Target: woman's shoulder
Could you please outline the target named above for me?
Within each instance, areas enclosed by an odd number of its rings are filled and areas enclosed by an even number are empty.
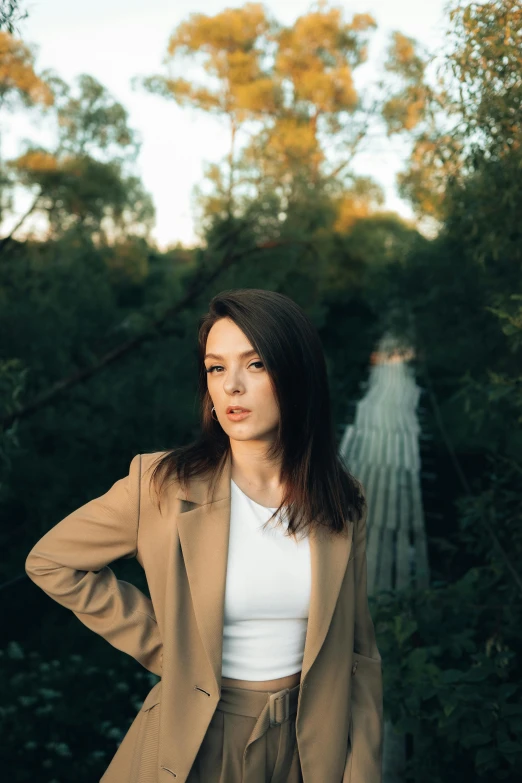
[[[142,477],[146,471],[154,468],[161,460],[165,456],[169,453],[166,449],[162,451],[148,452],[143,452],[140,454],[141,458]]]
[[[169,496],[172,491],[176,492],[179,485],[176,474],[169,470],[166,470],[168,463],[165,463],[163,468],[156,469],[164,457],[171,452],[167,450],[151,452],[144,452],[140,453],[141,464],[140,479],[142,504],[147,497],[155,507],[157,507],[159,498],[164,496],[164,492],[168,490]]]

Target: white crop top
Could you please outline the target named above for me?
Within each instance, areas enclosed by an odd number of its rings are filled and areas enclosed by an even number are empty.
[[[261,529],[276,509],[263,506],[252,500],[231,480],[231,503],[230,532],[225,595],[222,666],[222,676],[255,681],[269,680],[293,674],[301,670],[308,619],[311,585],[311,569],[309,540],[307,536],[296,539],[285,535],[287,520],[283,510],[283,528],[272,521],[265,529]]]

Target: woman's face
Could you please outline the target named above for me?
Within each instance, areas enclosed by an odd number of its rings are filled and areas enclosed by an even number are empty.
[[[244,333],[230,318],[224,317],[214,323],[208,334],[204,361],[207,374],[207,388],[215,409],[213,415],[217,417],[223,429],[233,440],[272,440],[275,436],[279,421],[279,409],[266,368]],[[248,409],[250,413],[239,421],[235,421],[226,414],[229,407],[240,407]],[[240,356],[248,351],[248,355]]]

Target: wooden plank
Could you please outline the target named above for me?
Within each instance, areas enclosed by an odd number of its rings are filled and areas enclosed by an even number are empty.
[[[413,509],[412,514],[412,518],[415,552],[415,578],[416,586],[423,589],[429,585],[429,567],[426,537],[421,497],[420,484],[419,480],[412,480],[411,485],[411,492]]]
[[[342,456],[345,457],[349,454],[354,437],[355,431],[353,425],[349,425],[346,429],[343,436],[340,446],[339,450]]]
[[[385,500],[385,508],[382,520],[382,527],[380,559],[377,585],[377,589],[386,590],[391,590],[393,587],[395,556],[396,521],[390,497],[392,487],[395,483],[394,469],[387,465],[381,468],[383,483],[382,493]]]
[[[409,483],[407,473],[403,468],[398,475],[398,499],[400,523],[397,552],[396,581],[396,589],[403,589],[409,586],[411,582],[410,561],[410,530],[411,504],[409,498]]]
[[[377,573],[383,512],[383,500],[381,492],[381,475],[376,464],[368,463],[370,472],[367,485],[370,496],[368,500],[367,554],[367,587],[369,595],[376,590],[377,580]]]

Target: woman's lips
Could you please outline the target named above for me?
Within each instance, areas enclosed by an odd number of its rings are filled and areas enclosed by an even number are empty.
[[[238,413],[232,413],[230,412],[226,414],[230,421],[240,421],[250,415],[251,411],[244,410]]]

